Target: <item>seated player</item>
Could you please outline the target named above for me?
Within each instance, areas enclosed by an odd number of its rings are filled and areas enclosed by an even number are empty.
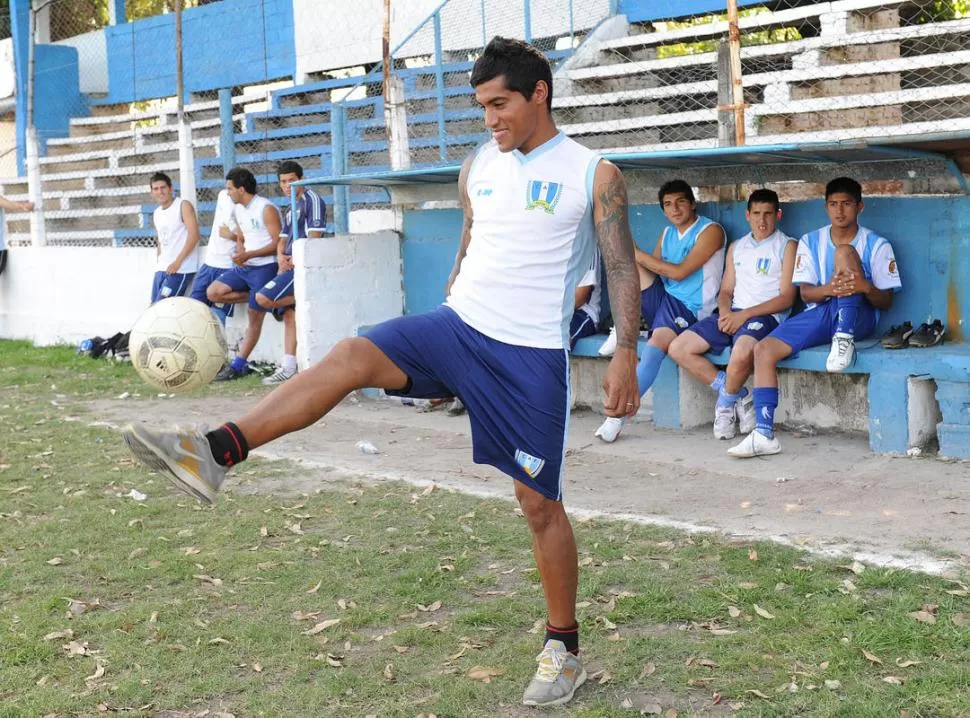
[[[265,310],[273,312],[274,316],[284,322],[284,354],[280,368],[273,374],[262,381],[264,385],[280,384],[297,374],[296,350],[297,336],[294,290],[294,267],[292,257],[293,240],[311,237],[322,237],[326,226],[326,211],[323,199],[309,187],[296,186],[297,216],[295,235],[289,206],[284,207],[282,229],[277,254],[278,274],[256,292],[256,303]],[[286,197],[290,197],[290,183],[303,178],[303,167],[294,161],[284,161],[277,169],[280,188]]]
[[[670,225],[664,228],[652,255],[636,249],[636,260],[640,277],[642,317],[650,328],[650,338],[637,367],[638,386],[641,397],[650,388],[672,341],[695,322],[708,316],[714,311],[723,271],[725,248],[725,234],[720,225],[696,213],[696,202],[691,188],[684,180],[672,180],[662,185],[658,194],[659,202]],[[615,441],[622,429],[624,419],[617,417],[608,417],[594,434],[607,443]]]
[[[235,205],[234,215],[243,237],[243,250],[233,256],[234,267],[221,274],[207,289],[207,297],[212,304],[248,302],[247,329],[236,355],[216,377],[215,381],[232,380],[252,373],[247,359],[260,337],[265,310],[256,303],[255,293],[277,274],[276,256],[281,226],[279,210],[269,200],[257,194],[257,184],[254,176],[247,168],[235,167],[226,175],[226,191]]]
[[[711,387],[718,394],[713,427],[714,438],[729,439],[736,435],[738,419],[743,433],[753,431],[755,423],[753,402],[744,384],[753,370],[755,345],[787,317],[796,295],[792,280],[797,242],[776,228],[781,215],[778,194],[766,188],[753,191],[748,200],[746,215],[751,231],[728,247],[724,274],[718,299],[718,311],[693,325],[670,344],[669,356],[693,376]],[[704,355],[707,351],[720,352],[729,347],[731,351],[726,371],[719,371]]]
[[[599,280],[600,260],[599,250],[595,250],[588,269],[577,285],[573,315],[570,325],[570,350],[574,349],[578,340],[596,333],[600,316],[601,294],[601,284]]]
[[[826,364],[827,371],[838,372],[850,367],[855,357],[855,338],[865,339],[876,329],[880,311],[891,308],[894,293],[902,287],[892,246],[886,239],[858,224],[857,218],[864,208],[861,185],[853,179],[841,177],[828,182],[825,193],[825,209],[832,223],[802,237],[798,246],[793,282],[799,289],[807,310],[788,319],[755,347],[755,386],[753,395],[757,426],[742,442],[728,451],[729,455],[740,458],[777,454],[782,449],[774,433],[774,412],[778,405],[777,363],[787,357],[796,355],[805,348],[832,343]]]
[[[232,303],[214,304],[208,299],[207,292],[209,286],[223,273],[233,267],[233,258],[236,253],[243,251],[241,239],[237,243],[237,225],[234,218],[234,204],[227,191],[223,189],[218,193],[216,207],[212,222],[212,227],[206,250],[205,259],[194,280],[190,297],[208,305],[224,327],[227,317],[232,316],[234,306]]]
[[[171,296],[184,296],[192,283],[198,268],[198,252],[199,234],[196,213],[191,203],[173,195],[171,179],[166,173],[156,172],[150,177],[150,191],[158,205],[153,214],[153,223],[158,235],[156,249],[157,260],[151,296],[151,304]]]

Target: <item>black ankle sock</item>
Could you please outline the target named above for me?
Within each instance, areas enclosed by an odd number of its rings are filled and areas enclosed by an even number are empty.
[[[545,640],[559,640],[564,644],[568,652],[575,654],[579,653],[579,628],[576,622],[571,627],[563,628],[555,627],[547,622],[546,629]]]
[[[240,430],[234,423],[228,422],[218,429],[205,434],[214,458],[221,466],[230,467],[245,460],[249,451],[248,443]]]

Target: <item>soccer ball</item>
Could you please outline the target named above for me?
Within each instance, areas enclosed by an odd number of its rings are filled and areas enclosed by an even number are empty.
[[[223,330],[219,322],[205,304],[187,297],[173,297],[156,302],[141,315],[132,328],[129,340],[130,357],[139,376],[153,387],[170,392],[188,392],[203,387],[214,378],[226,361],[227,346]]]

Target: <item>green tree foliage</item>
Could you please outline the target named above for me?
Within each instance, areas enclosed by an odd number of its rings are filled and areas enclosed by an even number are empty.
[[[781,27],[751,32],[743,31],[741,37],[742,46],[761,45],[785,42],[801,39],[803,35],[794,27]],[[691,55],[713,52],[717,50],[720,39],[711,39],[694,42],[675,43],[658,47],[657,58],[663,58]],[[684,29],[714,23],[727,21],[727,14],[716,14],[692,18],[682,21],[670,21],[659,23],[664,31]],[[743,17],[771,12],[766,7],[741,9],[738,14]],[[970,2],[970,0],[953,0],[957,2]]]
[[[109,19],[108,5],[110,0],[53,0],[50,5],[51,41],[57,41],[102,28],[108,25]],[[126,21],[133,21],[173,11],[175,0],[126,0]],[[183,0],[183,7],[188,8],[203,4],[207,4],[207,0]]]

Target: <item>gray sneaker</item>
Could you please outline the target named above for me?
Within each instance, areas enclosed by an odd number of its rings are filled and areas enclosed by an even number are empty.
[[[213,504],[218,490],[228,470],[216,462],[212,455],[208,441],[201,430],[175,427],[171,429],[154,429],[141,425],[129,425],[123,431],[123,436],[132,453],[149,468],[168,477],[176,487],[206,504]]]
[[[276,372],[269,376],[262,379],[262,384],[268,386],[281,384],[297,375],[297,371],[288,372],[281,367]]]
[[[585,682],[587,675],[578,656],[568,652],[561,641],[550,639],[536,659],[538,666],[536,673],[523,695],[523,705],[534,706],[551,706],[565,704],[573,698],[576,689]]]

